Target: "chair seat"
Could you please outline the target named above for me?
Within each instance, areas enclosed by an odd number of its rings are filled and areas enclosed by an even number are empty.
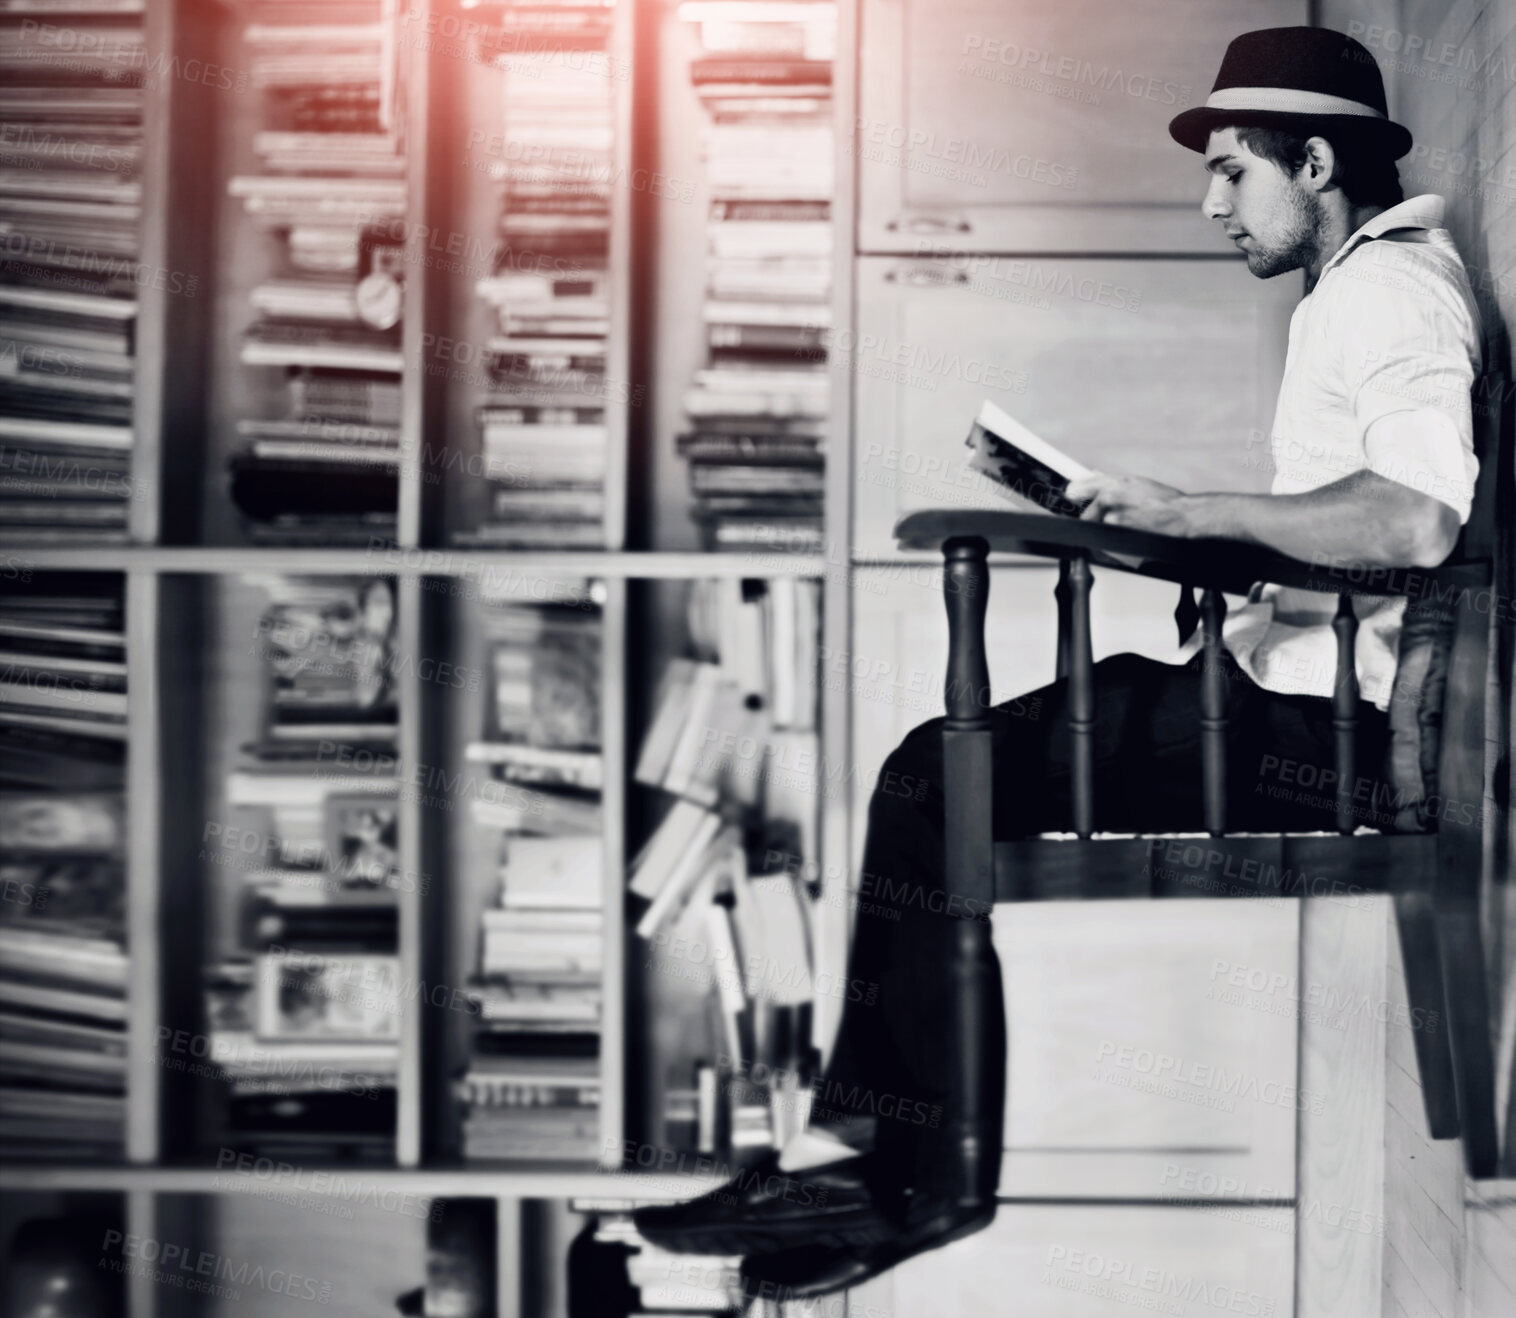
[[[1436,874],[1436,835],[1363,833],[1346,836],[1335,834],[1231,834],[1221,837],[1186,835],[1096,836],[1086,840],[1043,837],[997,842],[994,847],[995,902],[1172,897],[1330,897],[1346,900],[1377,893],[1398,893],[1430,889]]]

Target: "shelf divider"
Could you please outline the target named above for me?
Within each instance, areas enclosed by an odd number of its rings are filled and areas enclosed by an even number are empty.
[[[853,570],[851,560],[853,474],[852,466],[853,380],[846,355],[832,354],[829,363],[829,404],[822,569],[822,655],[852,654]],[[857,77],[858,0],[837,0],[837,55],[833,61],[832,108],[834,171],[832,206],[832,320],[835,342],[850,342],[855,319],[856,153],[843,149],[854,129]],[[851,792],[823,793],[821,826],[822,893],[817,921],[816,970],[838,981],[846,974],[851,931],[850,904],[847,898],[851,860]],[[830,778],[828,771],[848,764],[852,751],[850,683],[826,683],[823,665],[813,679],[821,683],[822,782]],[[814,1039],[827,1055],[842,1012],[839,998],[824,994],[815,1001]],[[853,775],[845,772],[839,781],[849,783]]]
[[[144,89],[141,223],[137,314],[134,329],[134,376],[132,490],[129,518],[131,539],[138,544],[193,541],[199,533],[206,344],[211,341],[205,330],[210,284],[208,251],[218,197],[207,183],[215,118],[208,101],[218,92],[177,72],[191,60],[204,60],[221,6],[182,0],[147,3],[143,17],[145,52],[162,70]],[[165,526],[173,511],[195,510],[189,525]]]
[[[126,576],[126,647],[128,678],[127,804],[128,838],[126,859],[128,978],[126,1159],[134,1164],[153,1163],[160,1158],[161,1067],[158,1060],[157,1033],[162,1017],[162,957],[161,926],[163,858],[162,840],[164,767],[159,749],[163,713],[159,656],[160,580],[152,572],[132,572]]]
[[[419,658],[424,652],[423,581],[411,577],[397,581],[397,656],[403,676],[399,691],[399,855],[402,882],[398,894],[398,953],[401,990],[400,1052],[397,1077],[396,1164],[410,1169],[420,1165],[426,1144],[424,1128],[425,1060],[430,1054],[423,1030],[425,1022],[423,986],[426,975],[424,900],[425,814],[417,795],[405,785],[424,760],[423,695]]]
[[[607,595],[602,614],[601,751],[605,768],[602,795],[603,858],[603,947],[601,1027],[600,1163],[610,1170],[619,1167],[626,1126],[627,959],[626,955],[625,834],[626,782],[631,770],[626,749],[627,705],[626,679],[628,600],[627,583],[623,580],[606,581]]]
[[[627,537],[632,348],[632,187],[615,181],[611,187],[608,268],[610,320],[605,379],[606,390],[607,458],[604,476],[605,502],[605,544],[612,551],[623,549]],[[633,109],[635,92],[633,55],[637,6],[634,0],[618,0],[613,9],[608,67],[613,99],[613,180],[633,180]]]
[[[406,215],[404,233],[405,262],[402,349],[400,457],[398,484],[397,541],[402,547],[422,544],[424,516],[422,459],[432,401],[427,386],[425,336],[441,280],[428,279],[426,241],[431,153],[441,145],[428,132],[430,114],[430,42],[408,38],[427,29],[426,17],[439,6],[435,0],[414,0],[397,36],[397,61],[405,71],[406,120],[405,139]]]
[[[523,1318],[523,1272],[524,1252],[522,1199],[501,1197],[496,1202],[496,1248],[495,1252],[496,1290],[495,1318]]]
[[[163,1297],[150,1267],[139,1267],[126,1276],[124,1284],[126,1318],[161,1318],[163,1311]],[[157,1196],[150,1190],[131,1190],[126,1197],[125,1232],[127,1236],[145,1240],[158,1238],[157,1210]]]

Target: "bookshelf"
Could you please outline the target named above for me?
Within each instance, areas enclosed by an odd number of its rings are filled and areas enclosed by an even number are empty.
[[[680,399],[706,354],[700,327],[702,264],[684,259],[706,243],[704,166],[695,118],[676,129],[658,100],[666,60],[679,90],[676,118],[702,113],[687,74],[696,43],[671,4],[617,0],[605,49],[613,140],[606,289],[606,433],[602,535],[594,546],[528,548],[460,543],[485,501],[467,460],[480,452],[476,411],[497,389],[476,370],[455,371],[459,342],[476,349],[491,333],[473,271],[447,257],[448,234],[491,233],[500,208],[499,181],[465,162],[458,141],[499,111],[501,69],[433,37],[491,9],[438,0],[335,7],[393,23],[405,212],[379,226],[403,246],[393,524],[358,535],[258,542],[228,491],[227,461],[248,443],[239,421],[291,416],[282,368],[248,366],[241,356],[259,288],[289,275],[286,238],[255,220],[230,182],[266,171],[254,138],[272,127],[248,24],[299,21],[278,2],[145,0],[139,263],[179,280],[142,280],[134,326],[130,543],[110,546],[35,541],[5,549],[5,565],[44,580],[79,571],[106,572],[123,593],[130,700],[127,745],[128,1006],[125,1159],[117,1165],[53,1159],[6,1166],[0,1182],[20,1215],[108,1213],[122,1233],[256,1257],[283,1248],[260,1175],[239,1171],[219,1130],[225,1096],[187,1065],[205,1037],[204,970],[237,919],[201,854],[206,825],[247,826],[224,797],[242,745],[256,737],[263,677],[248,648],[261,608],[258,579],[384,579],[393,591],[396,655],[482,664],[479,588],[551,591],[570,581],[597,582],[601,630],[603,960],[598,1159],[464,1162],[449,1079],[465,1056],[458,1014],[418,993],[401,994],[393,1146],[382,1161],[348,1169],[369,1194],[493,1201],[502,1260],[496,1311],[503,1315],[562,1305],[562,1257],[583,1219],[564,1205],[683,1198],[720,1179],[688,1170],[650,1172],[624,1149],[657,1142],[664,1060],[649,1058],[643,950],[626,925],[628,861],[668,803],[630,778],[660,671],[691,644],[685,613],[694,582],[786,581],[823,582],[825,629],[847,624],[846,464],[828,467],[827,535],[821,552],[703,553],[689,518],[686,462],[674,450]],[[468,978],[477,935],[479,844],[464,815],[414,792],[398,797],[398,870],[434,881],[398,890],[395,952],[401,984],[458,986]],[[481,698],[426,677],[413,662],[396,679],[398,761],[456,775],[484,714]],[[419,1282],[427,1226],[389,1214],[375,1220],[392,1257],[374,1271],[391,1294]],[[124,1278],[125,1313],[194,1312],[194,1302],[141,1275]],[[361,1226],[308,1204],[298,1222],[333,1257]],[[818,731],[834,760],[846,754],[846,696],[824,693]],[[841,856],[843,799],[828,798],[817,821],[820,855]],[[343,1199],[317,1157],[298,1193],[313,1203]],[[691,184],[680,199],[625,181],[659,174]],[[830,293],[834,324],[847,305],[847,262],[840,262]],[[845,251],[846,202],[833,207],[834,251]],[[831,432],[847,414],[846,390],[834,379]],[[845,950],[845,919],[819,942]],[[697,991],[682,1010],[706,1029]],[[634,261],[653,242],[657,260]],[[815,909],[835,924],[836,904]]]

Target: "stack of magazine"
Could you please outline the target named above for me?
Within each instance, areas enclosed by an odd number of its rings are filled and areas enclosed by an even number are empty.
[[[698,27],[701,54],[691,65],[691,79],[709,117],[704,133],[710,191],[708,278],[704,315],[708,361],[684,396],[691,431],[679,437],[678,449],[688,461],[693,510],[708,549],[749,549],[758,546],[813,551],[821,547],[824,470],[823,438],[828,407],[827,343],[830,324],[832,183],[831,72],[835,50],[836,6],[826,0],[682,0],[678,15]]]
[[[607,273],[615,166],[614,89],[622,67],[611,60],[611,4],[574,1],[541,7],[502,3],[494,11],[494,26],[479,38],[475,49],[501,71],[501,120],[492,132],[507,148],[486,158],[489,173],[500,183],[499,254],[496,271],[476,285],[492,329],[486,345],[492,391],[476,413],[490,504],[484,522],[459,537],[465,542],[525,546],[605,547],[607,360],[611,315]]]
[[[42,6],[12,5],[0,18],[0,225],[5,238],[0,258],[0,542],[126,542],[132,491],[134,333],[140,287],[193,296],[193,278],[180,271],[145,271],[140,264],[143,36],[140,1],[62,0]],[[38,7],[46,10],[45,24],[29,16]]]
[[[399,857],[399,806],[395,751],[397,712],[393,678],[394,592],[387,579],[269,577],[258,581],[267,600],[257,624],[255,646],[264,680],[261,728],[227,782],[226,802],[242,834],[259,842],[251,851],[208,851],[235,925],[234,948],[208,972],[206,991],[214,1058],[229,1084],[224,1136],[229,1145],[289,1156],[389,1157],[393,1150],[399,1022],[398,893],[406,884]]]
[[[311,10],[288,0],[260,0],[248,8],[243,43],[253,87],[263,95],[264,125],[251,143],[263,172],[231,178],[228,188],[253,223],[267,233],[274,259],[266,277],[251,290],[252,321],[239,352],[244,366],[282,372],[287,390],[282,414],[244,417],[238,421],[240,445],[229,461],[230,492],[256,542],[299,544],[360,543],[394,534],[398,479],[405,194],[402,113],[393,11],[379,0],[343,0]]]
[[[45,584],[0,595],[0,882],[6,898],[0,905],[0,1158],[114,1160],[123,1154],[126,1074],[127,963],[124,906],[126,675],[124,623],[120,582],[59,575]]]
[[[603,945],[603,846],[599,817],[603,772],[600,718],[601,621],[592,585],[578,602],[546,606],[500,605],[485,610],[484,625],[489,647],[486,734],[468,747],[467,757],[490,775],[475,797],[476,821],[499,850],[498,902],[483,912],[478,975],[469,989],[480,1009],[471,1058],[454,1091],[463,1107],[463,1152],[469,1159],[590,1159],[598,1156]]]

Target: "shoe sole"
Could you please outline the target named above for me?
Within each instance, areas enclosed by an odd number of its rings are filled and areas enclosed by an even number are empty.
[[[991,1210],[973,1217],[933,1238],[929,1246],[892,1262],[885,1267],[868,1267],[857,1276],[838,1284],[794,1282],[776,1282],[761,1275],[761,1271],[750,1271],[745,1264],[741,1271],[741,1285],[745,1296],[753,1297],[752,1287],[756,1283],[762,1294],[762,1288],[781,1288],[785,1301],[806,1301],[861,1285],[921,1253],[946,1246],[984,1229],[993,1221],[996,1212]],[[757,1260],[760,1270],[762,1260],[760,1256]]]
[[[655,1246],[676,1253],[746,1256],[765,1254],[800,1245],[816,1245],[844,1250],[870,1248],[887,1243],[898,1230],[882,1219],[875,1218],[853,1224],[821,1225],[814,1219],[756,1227],[726,1225],[688,1228],[676,1231],[645,1230],[641,1233]]]

